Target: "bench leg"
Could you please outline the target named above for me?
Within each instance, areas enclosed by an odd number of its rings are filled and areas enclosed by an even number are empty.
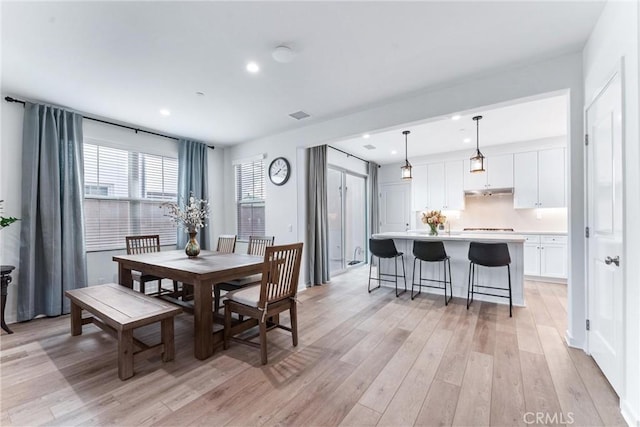
[[[133,329],[127,330],[118,330],[118,375],[121,380],[125,380],[133,376],[133,357],[134,353],[133,336]]]
[[[162,320],[161,323],[161,338],[163,346],[162,360],[164,362],[173,361],[175,353],[174,338],[174,318],[170,317]]]
[[[82,335],[82,308],[73,302],[71,302],[71,335],[73,336]]]

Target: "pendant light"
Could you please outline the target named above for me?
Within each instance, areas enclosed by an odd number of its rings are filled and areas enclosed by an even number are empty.
[[[406,130],[402,132],[405,137],[405,165],[401,167],[401,175],[403,180],[411,180],[412,178],[412,167],[408,160],[408,157],[407,152],[408,154],[407,145],[407,135],[410,134],[410,131]]]
[[[476,121],[477,129],[477,144],[476,151],[475,155],[470,158],[470,173],[485,172],[484,163],[484,157],[479,149],[479,120],[482,119],[482,116],[475,116],[472,120]]]

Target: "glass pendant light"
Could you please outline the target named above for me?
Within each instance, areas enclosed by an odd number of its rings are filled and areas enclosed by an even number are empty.
[[[476,121],[477,129],[477,146],[475,155],[470,158],[470,172],[472,173],[481,172],[485,172],[484,163],[484,157],[479,149],[479,120],[482,119],[482,116],[475,116],[472,120]]]
[[[412,178],[412,167],[410,163],[408,162],[407,149],[407,135],[410,134],[410,131],[406,130],[402,132],[405,137],[405,165],[401,167],[401,175],[403,180],[411,180]]]

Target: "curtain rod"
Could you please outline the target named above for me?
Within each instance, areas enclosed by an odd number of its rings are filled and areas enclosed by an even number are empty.
[[[83,115],[83,118],[86,119],[106,124],[132,130],[136,133],[141,132],[174,140],[179,141],[179,138],[176,137],[154,132],[125,125],[91,117],[87,117]],[[5,101],[12,103],[19,103],[24,106],[26,103],[25,101],[10,97],[11,96],[5,96]],[[208,148],[214,149],[214,146],[207,145]]]
[[[353,157],[368,164],[372,163],[352,154],[342,150],[329,145],[327,145],[328,147],[340,152],[341,152],[349,157]],[[380,167],[380,165],[377,166]]]

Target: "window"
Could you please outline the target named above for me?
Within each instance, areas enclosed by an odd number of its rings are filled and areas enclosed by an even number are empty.
[[[162,245],[176,244],[176,228],[160,207],[161,203],[177,200],[178,159],[85,143],[84,148],[84,170],[85,192],[84,204],[85,214],[86,249],[92,251],[120,249],[125,247],[125,236],[130,235],[159,234]]]
[[[235,165],[237,221],[237,234],[239,240],[249,240],[249,236],[254,235],[265,235],[265,173],[263,159],[239,163]]]

